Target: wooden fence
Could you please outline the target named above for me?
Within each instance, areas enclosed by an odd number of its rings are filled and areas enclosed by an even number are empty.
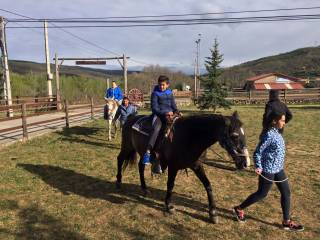
[[[280,99],[285,102],[294,104],[299,103],[320,103],[320,88],[306,88],[299,90],[280,90]],[[268,101],[269,95],[269,90],[260,90],[252,91],[238,90],[236,91],[228,92],[228,96],[227,99],[231,101],[235,104],[262,104]]]
[[[0,106],[0,122],[17,119],[21,119],[21,125],[17,126],[0,129],[0,133],[4,133],[16,130],[22,129],[23,140],[28,140],[28,127],[36,125],[50,123],[61,120],[65,120],[65,126],[68,127],[70,126],[70,119],[80,116],[89,115],[93,120],[95,113],[99,113],[103,112],[104,104],[95,104],[92,97],[89,104],[73,105],[69,105],[68,101],[60,102],[55,101],[35,103],[28,103],[14,104],[10,106]],[[49,110],[50,113],[59,112],[56,107],[61,103],[64,115],[46,120],[28,123],[28,118],[33,116],[37,116],[47,114]],[[77,109],[88,109],[90,110],[79,113],[73,114],[70,112]],[[14,117],[8,117],[4,116],[10,111],[14,111]],[[35,112],[35,110],[41,110],[43,109],[47,111]]]
[[[280,90],[280,96],[281,100],[287,103],[293,104],[304,103],[320,103],[320,88],[306,88],[299,90]],[[269,90],[257,90],[253,91],[239,90],[232,91],[227,91],[227,99],[231,101],[232,103],[237,105],[246,104],[263,104],[267,102],[269,97]],[[177,105],[189,105],[193,104],[195,100],[191,91],[178,91],[173,93],[176,99]],[[150,95],[144,95],[144,100],[145,106],[149,107],[150,103]],[[198,93],[201,95],[202,91]]]

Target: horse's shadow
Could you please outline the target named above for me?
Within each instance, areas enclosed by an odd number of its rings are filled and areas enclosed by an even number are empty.
[[[63,131],[57,132],[55,133],[61,136],[59,140],[66,141],[72,143],[78,143],[91,145],[101,147],[106,147],[115,149],[119,149],[120,148],[117,144],[107,143],[106,144],[106,139],[100,138],[97,137],[97,134],[104,128],[95,127],[75,126],[76,127],[68,128],[64,128]]]
[[[147,197],[142,197],[142,191],[139,185],[128,183],[123,183],[121,190],[117,189],[115,183],[79,173],[69,169],[65,169],[57,166],[45,165],[21,164],[17,164],[17,167],[23,168],[29,172],[38,176],[46,183],[66,195],[73,193],[89,199],[102,199],[115,204],[123,204],[127,202],[131,202],[145,205],[146,206],[160,211],[164,211],[164,205],[158,201],[163,202],[166,192],[164,190],[148,187],[151,192]],[[174,204],[182,207],[181,210],[178,206],[178,211],[200,220],[208,221],[207,217],[197,213],[192,213],[185,210],[186,207],[201,212],[208,212],[208,208],[206,204],[200,202],[192,199],[185,195],[176,193],[174,196]],[[233,219],[231,210],[221,208],[217,208],[220,216],[229,219]],[[278,225],[248,216],[253,220],[273,226],[278,226]]]

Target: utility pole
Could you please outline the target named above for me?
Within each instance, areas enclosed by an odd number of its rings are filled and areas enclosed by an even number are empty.
[[[197,98],[197,61],[195,57],[194,68],[194,97]]]
[[[111,88],[110,87],[110,79],[108,78],[106,79],[107,89]]]
[[[44,31],[45,49],[46,62],[47,76],[47,86],[48,96],[50,99],[51,102],[52,98],[52,79],[53,77],[51,73],[50,66],[49,46],[48,41],[48,25],[46,19],[44,22]]]
[[[126,96],[128,92],[127,79],[127,58],[125,54],[123,54],[123,70],[124,86],[124,90]]]
[[[201,34],[198,34],[198,39],[195,41],[196,45],[196,73],[195,82],[197,87],[196,88],[197,90],[196,95],[196,99],[199,95],[200,87],[200,75],[199,62],[200,48]]]
[[[4,84],[4,97],[7,102],[7,105],[10,106],[12,105],[12,101],[11,86],[9,70],[8,58],[6,41],[5,26],[5,21],[3,17],[0,17],[0,46],[2,54],[3,61],[2,66],[3,64],[3,70],[4,74],[3,74],[5,79]],[[9,117],[13,117],[13,111],[12,109],[8,109],[7,116]]]
[[[56,96],[57,106],[57,110],[60,111],[61,109],[61,100],[60,83],[60,76],[59,74],[60,66],[58,62],[57,52],[56,54],[55,52],[55,68],[56,84]]]

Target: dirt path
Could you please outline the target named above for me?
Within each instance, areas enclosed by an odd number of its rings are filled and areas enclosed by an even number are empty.
[[[22,119],[15,119],[13,120],[4,121],[0,123],[0,131],[9,128],[17,127],[21,126],[21,129],[12,130],[0,133],[0,148],[11,144],[18,141],[22,141],[23,136],[22,127]],[[66,126],[65,119],[61,119],[46,123],[38,124],[28,127],[28,135],[29,139],[50,132],[56,131],[61,129]],[[69,111],[70,121],[70,126],[80,125],[90,120],[91,116],[89,113],[79,116],[72,117],[72,115],[88,112],[90,112],[90,108],[83,108],[81,109],[75,109]],[[65,117],[65,112],[56,112],[54,113],[50,113],[37,116],[27,117],[27,124],[59,118]],[[102,110],[101,112],[95,113],[95,117],[102,117]]]

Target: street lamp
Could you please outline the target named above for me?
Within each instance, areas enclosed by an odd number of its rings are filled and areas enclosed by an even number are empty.
[[[195,66],[195,78],[194,82],[195,86],[195,97],[197,98],[199,94],[200,87],[200,83],[199,78],[200,77],[199,62],[200,48],[201,34],[198,34],[198,39],[195,41],[196,45],[196,61]]]

